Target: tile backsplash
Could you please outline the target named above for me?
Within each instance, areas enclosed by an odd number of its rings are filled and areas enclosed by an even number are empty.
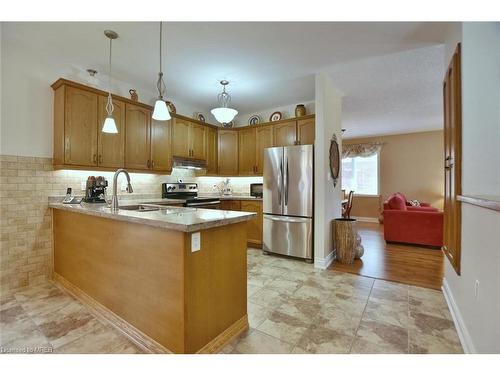
[[[113,172],[80,171],[72,170],[53,170],[51,158],[0,155],[0,288],[2,294],[18,288],[43,282],[50,277],[53,265],[53,250],[52,217],[48,204],[48,196],[65,195],[67,187],[71,187],[74,195],[85,195],[81,188],[89,175],[102,175],[108,180],[110,193],[112,186]],[[161,182],[176,182],[179,178],[186,182],[195,182],[199,184],[200,194],[211,194],[215,192],[213,186],[221,182],[226,178],[218,177],[197,177],[190,170],[174,169],[171,175],[160,175],[131,173],[131,180],[134,190],[133,195],[121,191],[121,187],[126,180],[122,174],[119,178],[119,194],[130,198],[143,195],[161,195]],[[250,195],[250,183],[262,183],[262,177],[232,177],[230,181],[234,195]]]

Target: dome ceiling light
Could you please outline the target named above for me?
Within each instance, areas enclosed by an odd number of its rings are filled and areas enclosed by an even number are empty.
[[[227,107],[231,100],[231,96],[226,92],[226,87],[229,83],[226,79],[219,82],[223,87],[223,92],[218,95],[218,99],[219,107],[211,110],[211,112],[214,116],[218,122],[222,123],[222,124],[231,122],[238,113],[238,111],[234,109]]]

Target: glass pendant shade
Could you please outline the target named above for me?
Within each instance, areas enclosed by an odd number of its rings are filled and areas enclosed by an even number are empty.
[[[225,107],[218,107],[220,108],[215,108],[211,110],[211,112],[219,123],[227,123],[231,122],[238,113],[238,111],[234,109]]]
[[[114,118],[111,116],[107,116],[105,120],[102,128],[102,132],[105,133],[110,133],[114,134],[118,133],[118,131]]]
[[[166,104],[164,100],[158,99],[155,104],[154,109],[152,116],[153,119],[159,121],[166,121],[171,119],[171,117]]]

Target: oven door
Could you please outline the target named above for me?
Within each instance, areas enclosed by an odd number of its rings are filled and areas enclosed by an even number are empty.
[[[220,202],[218,199],[217,201],[205,202],[190,202],[186,203],[186,207],[198,208],[211,209],[220,209]]]

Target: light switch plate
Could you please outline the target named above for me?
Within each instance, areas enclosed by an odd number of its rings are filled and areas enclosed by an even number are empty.
[[[194,252],[199,251],[201,248],[201,237],[200,232],[196,232],[191,234],[191,251]]]
[[[85,191],[86,189],[86,180],[82,180],[81,183],[80,189],[81,191]]]

